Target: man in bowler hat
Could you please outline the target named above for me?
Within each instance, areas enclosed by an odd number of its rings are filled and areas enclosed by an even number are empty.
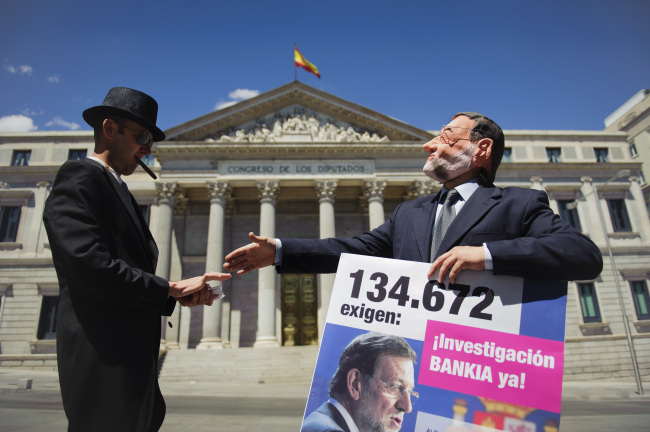
[[[102,105],[85,110],[82,117],[94,130],[94,154],[83,161],[68,161],[61,166],[47,200],[43,217],[60,286],[59,307],[57,322],[57,358],[63,405],[69,422],[68,431],[131,431],[146,432],[159,430],[165,417],[165,404],[158,385],[158,354],[161,335],[161,315],[170,316],[177,301],[186,306],[211,305],[213,298],[208,281],[229,279],[231,275],[215,272],[176,282],[168,281],[155,275],[158,249],[136,202],[122,178],[134,172],[143,156],[150,154],[153,142],[165,140],[165,134],[156,126],[158,103],[150,96],[132,89],[117,87],[109,91]]]

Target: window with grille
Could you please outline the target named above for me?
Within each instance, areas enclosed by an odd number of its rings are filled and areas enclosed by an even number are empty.
[[[595,288],[593,283],[578,283],[578,292],[584,323],[588,323],[601,322],[602,320],[598,304]]]
[[[21,207],[17,206],[2,206],[0,209],[0,242],[15,242],[17,237],[18,227],[20,219]]]
[[[629,149],[631,157],[635,158],[638,154],[638,150],[637,152],[636,146],[634,141],[633,141],[629,143]]]
[[[561,162],[561,148],[546,148],[547,155],[548,159],[548,162],[556,163],[557,162]]]
[[[43,296],[43,297],[39,322],[37,333],[37,339],[42,340],[56,339],[56,320],[58,308],[58,296]]]
[[[597,163],[605,163],[610,161],[609,158],[609,149],[607,148],[594,148]]]
[[[83,149],[84,150],[80,150],[70,149],[68,155],[68,160],[83,160],[86,158],[87,154],[87,150]]]
[[[508,147],[504,148],[504,154],[503,152],[502,162],[512,162],[512,148]]]
[[[11,166],[28,166],[31,154],[31,150],[15,150],[13,153],[12,162]]]
[[[575,228],[580,231],[582,230],[577,210],[577,208],[571,208],[575,200],[558,200],[559,214],[562,219],[569,223]]]
[[[607,201],[611,219],[612,225],[614,232],[628,232],[632,230],[629,218],[624,199],[608,199]]]
[[[650,320],[650,298],[646,281],[642,280],[643,281],[630,281],[630,286],[637,317],[637,319],[642,320]]]

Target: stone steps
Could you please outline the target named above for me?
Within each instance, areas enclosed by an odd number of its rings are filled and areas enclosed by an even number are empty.
[[[159,378],[163,382],[196,381],[203,383],[240,383],[253,384],[268,383],[307,384],[311,383],[318,352],[318,346],[301,346],[297,347],[220,349],[214,350],[169,350],[164,356]]]

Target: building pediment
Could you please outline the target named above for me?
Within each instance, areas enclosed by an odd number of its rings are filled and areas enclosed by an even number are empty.
[[[296,81],[226,108],[210,113],[165,131],[169,141],[204,141],[208,143],[287,143],[296,142],[307,143],[312,142],[351,143],[380,143],[430,140],[432,136],[430,133],[348,101]]]

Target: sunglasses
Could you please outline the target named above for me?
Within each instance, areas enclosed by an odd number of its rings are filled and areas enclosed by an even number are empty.
[[[139,131],[139,132],[127,126],[116,121],[116,123],[121,127],[128,129],[134,133],[136,138],[137,143],[141,146],[151,146],[153,143],[153,139],[146,130]]]

